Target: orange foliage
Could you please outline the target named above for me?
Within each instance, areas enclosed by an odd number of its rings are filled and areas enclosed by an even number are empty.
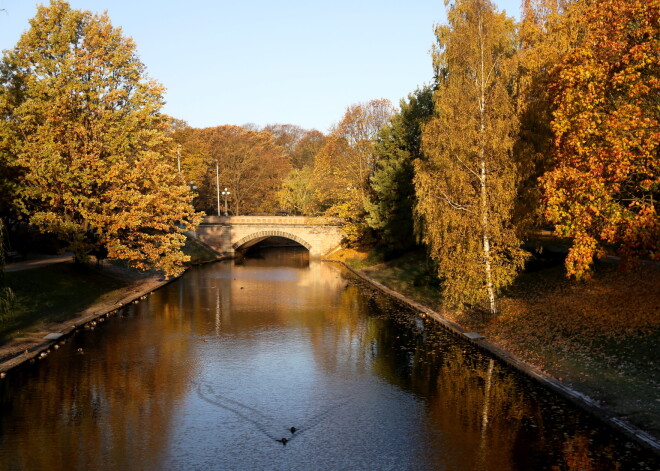
[[[553,126],[557,167],[543,178],[548,219],[555,224],[559,235],[574,238],[574,243],[567,260],[568,273],[579,278],[588,276],[593,257],[605,255],[606,244],[615,244],[625,261],[641,256],[660,260],[660,109],[657,104],[660,93],[660,42],[659,38],[660,0],[596,0],[586,5],[581,21],[584,32],[581,44],[559,64],[559,75],[553,91],[556,107]]]

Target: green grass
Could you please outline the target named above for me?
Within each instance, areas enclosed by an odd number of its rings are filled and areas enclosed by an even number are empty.
[[[51,323],[64,322],[74,314],[105,298],[113,295],[119,290],[127,286],[130,281],[158,274],[154,271],[139,272],[127,268],[126,263],[119,260],[107,260],[105,269],[98,269],[93,266],[77,266],[70,263],[61,263],[34,269],[5,273],[6,281],[15,294],[15,302],[9,314],[0,321],[0,344],[29,332],[39,330]],[[187,239],[183,252],[191,256],[191,264],[217,259],[217,254],[204,245],[192,239]]]
[[[375,264],[353,264],[350,259],[346,262],[355,269],[361,269],[370,277],[394,290],[419,301],[426,305],[435,309],[439,308],[441,304],[441,297],[439,293],[439,285],[434,264],[428,258],[424,250],[417,250],[385,263]]]
[[[41,268],[6,273],[6,278],[16,297],[14,307],[7,317],[0,325],[0,343],[4,343],[13,337],[19,336],[27,331],[37,330],[52,322],[61,322],[70,318],[72,314],[85,308],[110,293],[126,286],[124,282],[106,275],[102,271],[89,267],[78,267],[68,263],[62,263]]]

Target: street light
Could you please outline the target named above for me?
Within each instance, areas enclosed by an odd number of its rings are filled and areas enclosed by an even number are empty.
[[[180,154],[182,146],[180,143],[177,147],[177,163],[178,173],[182,172],[181,171],[180,162]]]
[[[216,182],[217,202],[217,216],[221,216],[220,209],[220,199],[219,178],[219,165],[217,159],[216,161]]]
[[[230,190],[229,192],[227,188],[224,188],[224,190],[222,193],[223,197],[224,195],[225,213],[226,218],[228,216],[227,199],[227,198],[230,194]]]

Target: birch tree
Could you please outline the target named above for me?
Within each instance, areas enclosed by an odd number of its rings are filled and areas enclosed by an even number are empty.
[[[424,224],[424,239],[429,247],[432,258],[437,261],[446,300],[455,305],[478,305],[485,302],[491,314],[497,314],[496,297],[500,289],[512,281],[525,259],[511,221],[516,185],[516,169],[511,156],[513,141],[518,125],[509,89],[512,82],[511,58],[515,50],[516,37],[513,20],[498,12],[490,0],[457,0],[448,7],[448,24],[439,26],[436,31],[438,45],[434,59],[439,71],[439,87],[434,96],[436,115],[425,127],[423,133],[423,148],[428,160],[417,160],[415,182],[418,201],[417,211]]]

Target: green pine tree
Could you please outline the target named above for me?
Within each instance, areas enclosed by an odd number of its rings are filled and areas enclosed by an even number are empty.
[[[410,249],[416,245],[413,211],[415,204],[415,191],[413,183],[414,172],[413,163],[415,159],[422,158],[421,145],[422,126],[433,115],[433,90],[427,86],[409,95],[407,100],[401,100],[400,111],[391,118],[390,122],[381,129],[374,151],[377,156],[375,171],[370,181],[373,196],[367,207],[368,211],[367,220],[370,227],[375,230],[380,241],[389,254],[396,254]]]

